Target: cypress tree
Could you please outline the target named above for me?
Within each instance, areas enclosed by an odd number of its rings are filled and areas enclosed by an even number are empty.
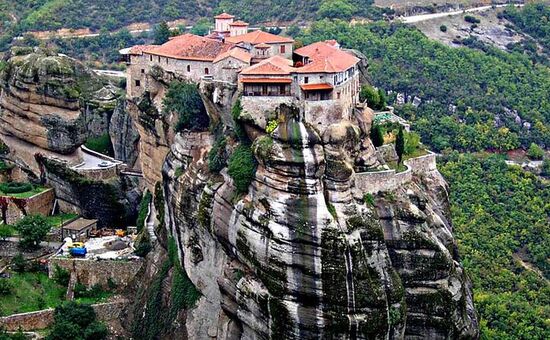
[[[397,135],[395,144],[396,152],[398,156],[398,164],[401,164],[404,151],[405,147],[405,140],[404,136],[403,129],[401,126]]]

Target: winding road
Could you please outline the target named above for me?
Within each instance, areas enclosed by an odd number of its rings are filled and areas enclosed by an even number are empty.
[[[416,15],[396,18],[400,21],[406,23],[414,23],[443,17],[457,15],[465,13],[479,12],[488,10],[494,8],[500,8],[508,6],[508,4],[503,4],[499,5],[494,5],[484,6],[467,9],[455,11],[437,13]],[[518,7],[522,7],[524,4],[515,4],[514,6]]]

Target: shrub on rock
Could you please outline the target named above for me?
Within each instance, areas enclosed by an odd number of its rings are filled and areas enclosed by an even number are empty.
[[[246,193],[250,184],[254,178],[257,164],[252,152],[250,145],[239,145],[235,150],[231,156],[228,163],[228,174],[232,177],[235,186],[239,193]]]

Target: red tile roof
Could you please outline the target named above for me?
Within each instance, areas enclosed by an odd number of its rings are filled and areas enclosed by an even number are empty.
[[[333,88],[334,87],[330,84],[326,83],[320,83],[316,84],[303,84],[299,86],[305,91],[325,90],[332,90]]]
[[[232,43],[237,43],[244,42],[249,43],[253,45],[264,43],[270,44],[277,43],[293,43],[294,41],[293,39],[281,36],[276,35],[266,32],[259,30],[251,32],[246,34],[230,37],[225,40]]]
[[[256,45],[253,47],[260,49],[266,49],[271,47],[270,45],[263,43],[261,43]]]
[[[249,26],[249,24],[243,21],[235,21],[235,22],[228,24],[231,26]]]
[[[136,45],[132,47],[131,47],[129,51],[129,54],[136,55],[140,55],[144,52],[151,50],[159,46],[157,45]]]
[[[259,63],[247,68],[241,72],[241,75],[289,75],[293,69],[292,66],[292,61],[277,55],[270,58],[264,60]]]
[[[296,69],[296,72],[301,73],[333,73],[345,71],[359,62],[359,59],[352,55],[335,47],[331,43],[323,42],[318,42],[298,49],[293,52],[299,55],[309,58],[309,63],[301,67]]]
[[[225,12],[223,13],[222,13],[214,17],[216,19],[233,19],[235,16],[229,14]]]
[[[284,84],[288,84],[292,83],[292,79],[290,78],[241,78],[240,81],[242,83],[269,83]]]
[[[243,49],[238,47],[235,47],[228,51],[222,53],[217,56],[213,61],[215,63],[220,61],[228,57],[233,57],[246,63],[250,63],[252,57],[250,53]]]
[[[191,34],[184,34],[179,36],[175,37],[164,44],[148,51],[147,53],[176,59],[208,61],[213,61],[218,55],[227,51],[235,45],[229,44],[216,39],[212,39]]]

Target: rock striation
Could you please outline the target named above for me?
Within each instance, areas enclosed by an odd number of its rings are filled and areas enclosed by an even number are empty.
[[[199,338],[236,339],[348,339],[478,338],[478,323],[472,301],[471,284],[460,264],[449,215],[448,188],[442,176],[434,169],[413,175],[413,180],[388,192],[364,195],[355,188],[356,172],[379,168],[382,164],[368,136],[373,113],[367,108],[355,111],[350,119],[342,119],[320,129],[306,119],[302,108],[289,104],[276,105],[270,110],[230,110],[237,105],[234,96],[223,84],[206,86],[201,84],[202,95],[211,120],[217,125],[207,131],[184,131],[176,134],[170,127],[170,118],[162,116],[157,105],[162,89],[147,97],[132,99],[134,107],[130,111],[137,120],[141,143],[141,164],[149,185],[162,200],[157,206],[157,231],[159,242],[150,257],[156,259],[168,250],[167,239],[174,239],[181,267],[202,296],[193,307],[185,310],[185,316],[174,330],[163,333],[165,338],[177,338],[179,334]],[[226,141],[220,154],[232,154],[238,145],[250,145],[257,165],[253,179],[245,193],[240,192],[227,167],[216,173],[209,168],[209,154],[223,136]],[[156,265],[152,261],[140,279],[142,288],[154,278]],[[139,313],[130,312],[130,323],[141,323]],[[276,127],[267,132],[266,122],[276,122]],[[228,117],[237,118],[229,124]]]

